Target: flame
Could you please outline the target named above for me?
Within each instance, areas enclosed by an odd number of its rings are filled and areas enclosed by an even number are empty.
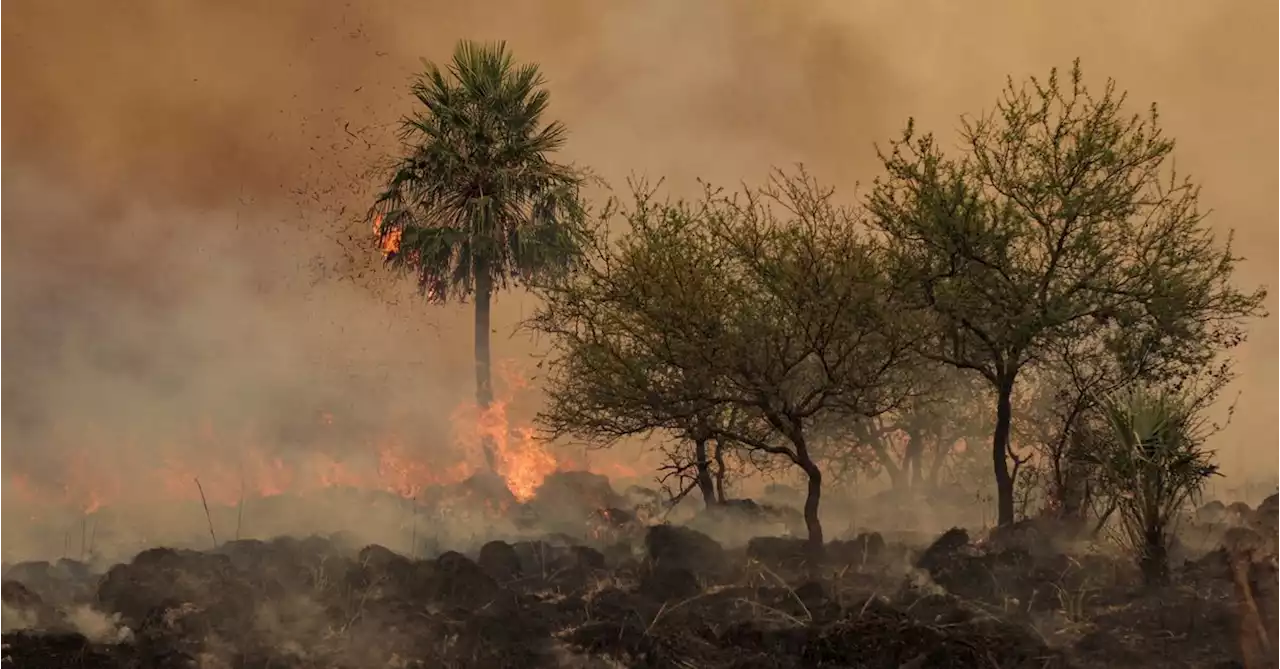
[[[343,445],[338,456],[329,440],[286,452],[271,448],[252,427],[229,432],[207,419],[195,421],[186,437],[160,444],[144,442],[136,436],[114,434],[71,423],[58,426],[54,452],[65,453],[53,474],[11,470],[5,478],[4,500],[72,509],[89,515],[107,505],[200,502],[201,490],[210,505],[234,506],[250,499],[314,492],[334,487],[382,491],[408,499],[420,497],[430,487],[461,483],[485,468],[484,443],[492,444],[497,472],[517,502],[529,501],[547,476],[560,469],[581,468],[612,477],[635,477],[635,470],[621,464],[579,462],[553,454],[530,426],[511,420],[517,395],[528,390],[529,382],[516,365],[501,363],[494,367],[503,395],[482,411],[473,402],[463,403],[453,414],[453,435],[442,443],[407,435],[390,423],[361,439],[362,443]],[[342,414],[322,410],[313,415],[320,434],[335,438],[342,423]],[[475,499],[474,506],[489,504],[488,513],[499,515],[510,511],[502,501]]]
[[[454,424],[462,427],[455,435],[468,452],[482,456],[486,440],[494,448],[496,473],[505,480],[510,491],[521,502],[531,500],[537,488],[547,476],[560,468],[560,463],[537,438],[532,428],[511,426],[507,414],[508,400],[499,400],[482,410],[473,404],[461,406],[454,414]]]
[[[399,251],[401,241],[403,234],[403,230],[398,228],[384,233],[383,228],[383,214],[380,213],[375,216],[373,224],[374,235],[378,239],[381,251],[386,258]]]

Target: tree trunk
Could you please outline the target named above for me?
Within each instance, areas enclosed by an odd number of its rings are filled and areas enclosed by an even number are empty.
[[[1077,422],[1081,410],[1076,408],[1064,423],[1063,431],[1052,451],[1051,466],[1054,490],[1051,491],[1057,504],[1060,517],[1072,523],[1084,523],[1088,506],[1088,477],[1090,472],[1082,463],[1081,455],[1085,453],[1086,447],[1081,436]]]
[[[878,447],[873,449],[878,461],[890,480],[893,491],[901,491],[905,486],[906,479],[905,472],[894,463],[885,449]]]
[[[1088,502],[1088,485],[1087,474],[1081,464],[1072,462],[1066,465],[1067,469],[1063,476],[1059,494],[1060,514],[1063,519],[1074,522],[1085,520]]]
[[[716,491],[711,472],[710,463],[708,459],[707,444],[708,438],[695,439],[695,461],[697,483],[704,500],[705,505],[708,509],[713,507],[717,501]]]
[[[1139,561],[1139,565],[1145,584],[1149,586],[1158,586],[1167,584],[1169,580],[1168,557],[1166,545],[1162,530],[1149,528],[1144,531],[1144,543]]]
[[[797,462],[807,476],[807,492],[804,508],[804,517],[808,534],[808,550],[815,558],[823,553],[825,542],[819,515],[822,487],[822,472],[810,456],[802,430],[797,424],[790,435],[796,449]]]
[[[893,491],[901,491],[905,486],[905,470],[895,463],[884,440],[884,435],[870,429],[863,428],[854,433],[870,446],[878,462],[889,478]]]
[[[922,469],[922,457],[924,449],[924,439],[914,431],[909,434],[909,440],[904,453],[903,474],[904,481],[909,478],[911,488],[918,489],[922,487],[924,476]]]
[[[1008,463],[1008,456],[1012,414],[1011,397],[1014,384],[1013,374],[1006,378],[1002,378],[997,385],[997,412],[992,451],[993,465],[997,491],[997,525],[1002,526],[1011,525],[1014,521],[1014,484]]]
[[[947,441],[948,437],[939,437],[937,442],[933,460],[928,474],[927,481],[930,488],[936,490],[940,484],[940,478],[941,472],[946,463],[947,458],[954,446],[956,440]]]
[[[825,543],[823,531],[819,516],[819,509],[821,497],[822,477],[821,471],[806,454],[800,465],[807,475],[807,494],[804,506],[804,517],[808,534],[808,547],[810,552],[816,555],[822,553]]]
[[[477,269],[475,296],[474,347],[476,392],[476,400],[479,411],[483,414],[491,408],[493,401],[491,366],[490,335],[491,329],[490,323],[492,288],[492,281],[487,271]],[[496,472],[495,446],[492,435],[484,434],[482,438],[482,448],[486,464],[490,472]]]
[[[1258,592],[1261,584],[1251,577],[1253,556],[1234,547],[1228,554],[1228,560],[1231,570],[1235,593],[1240,651],[1245,669],[1261,669],[1273,665],[1268,662],[1274,643],[1273,633],[1269,632],[1258,604]]]
[[[716,464],[715,481],[715,487],[716,501],[721,504],[724,504],[726,500],[725,485],[725,473],[724,453],[723,442],[718,437],[715,441],[714,458]]]

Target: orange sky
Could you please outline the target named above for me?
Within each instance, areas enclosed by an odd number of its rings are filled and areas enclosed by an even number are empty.
[[[137,425],[161,435],[184,414],[254,415],[286,436],[304,428],[286,417],[318,405],[339,406],[353,425],[400,414],[426,432],[442,428],[456,402],[470,394],[470,317],[464,310],[426,308],[380,274],[350,215],[369,200],[368,168],[389,144],[393,122],[410,108],[405,86],[420,57],[444,59],[457,38],[508,39],[518,57],[541,63],[550,82],[553,113],[570,125],[569,155],[619,186],[631,173],[665,177],[676,189],[699,176],[723,183],[760,178],[771,166],[800,161],[850,196],[877,173],[873,144],[894,136],[909,115],[943,135],[957,127],[957,115],[990,107],[1009,73],[1019,79],[1081,56],[1091,82],[1114,76],[1136,106],[1159,101],[1166,129],[1178,142],[1178,166],[1199,178],[1214,227],[1234,229],[1245,256],[1241,282],[1273,284],[1277,266],[1276,5],[1272,3],[1165,1],[1046,3],[964,3],[711,1],[471,3],[390,0],[375,3],[158,0],[106,3],[11,0],[3,5],[3,202],[4,428],[10,437],[4,463],[32,463],[51,424]],[[1276,320],[1257,323],[1241,360],[1240,401],[1232,426],[1216,441],[1229,474],[1277,471]],[[496,305],[496,355],[525,360],[539,345],[507,334],[531,306],[519,296],[505,296]]]

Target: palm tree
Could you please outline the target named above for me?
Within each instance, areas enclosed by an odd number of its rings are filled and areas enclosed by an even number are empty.
[[[1203,423],[1188,392],[1154,388],[1139,384],[1119,389],[1099,398],[1099,408],[1109,433],[1096,446],[1096,451],[1085,460],[1099,466],[1100,481],[1119,514],[1122,540],[1135,554],[1145,581],[1152,586],[1166,583],[1168,578],[1168,548],[1177,522],[1187,503],[1199,497],[1209,478],[1219,473],[1211,452],[1203,447]]]
[[[421,107],[402,121],[403,153],[395,159],[387,184],[369,214],[390,266],[415,275],[420,292],[434,303],[474,298],[476,402],[482,411],[493,403],[490,361],[490,312],[493,293],[526,278],[568,270],[579,257],[585,232],[583,207],[579,195],[585,175],[570,165],[555,163],[547,157],[563,145],[567,130],[560,122],[542,120],[550,99],[536,64],[516,65],[503,43],[488,44],[460,41],[445,69],[424,60],[425,72],[417,78],[411,90]],[[485,443],[485,459],[492,472],[495,467],[492,443]]]

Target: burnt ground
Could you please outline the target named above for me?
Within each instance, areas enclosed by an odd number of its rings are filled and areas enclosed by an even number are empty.
[[[1099,555],[1068,555],[1050,550],[1035,531],[974,543],[962,529],[948,532],[920,551],[868,534],[829,544],[823,561],[812,560],[798,540],[763,537],[733,551],[684,526],[630,527],[596,538],[490,542],[470,556],[448,551],[431,559],[412,560],[381,546],[352,547],[337,538],[241,540],[206,551],[154,548],[99,574],[74,561],[14,564],[3,578],[5,664],[16,667],[246,668],[421,667],[795,667],[1239,667],[1239,616],[1225,559],[1218,551],[1176,569],[1173,585],[1153,590],[1140,587],[1127,561]],[[1275,560],[1260,560],[1253,572],[1268,629],[1275,631]]]
[[[500,508],[525,529],[526,540],[492,541],[461,553],[441,550],[429,526],[410,530],[430,559],[414,559],[379,545],[362,546],[341,535],[234,541],[206,551],[155,547],[100,572],[74,560],[0,566],[0,668],[273,669],[472,668],[961,668],[1223,668],[1240,665],[1240,619],[1227,559],[1220,549],[1190,562],[1180,558],[1169,587],[1142,588],[1130,561],[1081,549],[1057,550],[1052,528],[1029,522],[975,542],[963,529],[932,536],[862,534],[829,544],[822,559],[814,559],[799,540],[762,535],[733,550],[688,527],[654,524],[601,476],[557,475],[526,508],[476,490],[486,509]],[[796,513],[741,501],[691,523],[691,527],[731,527],[731,536],[795,531]],[[1214,508],[1207,521],[1192,523],[1203,546],[1212,547],[1231,524],[1247,523],[1258,535],[1277,536],[1280,497],[1249,514]],[[1259,593],[1280,592],[1275,571],[1259,559],[1251,579]],[[1265,619],[1280,619],[1280,595],[1260,597]]]

